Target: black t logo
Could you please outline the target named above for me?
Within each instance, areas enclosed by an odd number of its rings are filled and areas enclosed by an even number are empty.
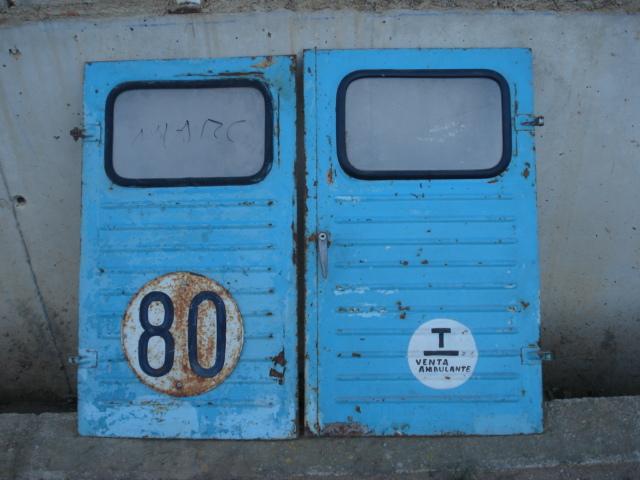
[[[445,334],[451,334],[451,328],[432,328],[430,333],[438,334],[438,346],[439,350],[427,350],[423,352],[424,356],[459,356],[459,351],[455,350],[444,350],[445,344]]]

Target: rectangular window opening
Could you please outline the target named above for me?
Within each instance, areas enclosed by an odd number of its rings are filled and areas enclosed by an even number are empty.
[[[252,184],[264,178],[270,169],[272,156],[272,106],[268,91],[261,82],[252,80],[214,80],[189,82],[131,82],[116,87],[109,95],[106,108],[107,112],[105,166],[108,176],[114,183],[125,186],[176,186]]]
[[[338,89],[337,108],[337,139],[339,160],[344,170],[351,176],[362,179],[486,178],[496,176],[506,168],[511,158],[511,128],[509,87],[505,79],[496,72],[488,70],[378,70],[354,72],[343,79]]]

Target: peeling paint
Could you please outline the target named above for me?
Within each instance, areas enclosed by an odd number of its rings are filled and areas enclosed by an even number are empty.
[[[333,423],[329,423],[323,427],[321,433],[327,436],[331,436],[350,437],[367,435],[370,429],[366,427],[366,426],[356,422],[337,422]]]
[[[279,384],[283,384],[284,382],[284,373],[280,372],[273,368],[271,368],[269,372],[269,376],[277,379]]]
[[[262,61],[252,65],[253,68],[257,68],[262,69],[270,67],[273,63],[274,60],[272,56],[266,56]]]
[[[327,172],[327,183],[330,185],[332,185],[334,181],[333,173],[333,169],[330,168]]]

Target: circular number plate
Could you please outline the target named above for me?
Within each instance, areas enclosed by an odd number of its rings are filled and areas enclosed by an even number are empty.
[[[161,276],[145,284],[131,299],[122,322],[121,341],[128,363],[143,383],[160,392],[181,397],[201,394],[214,388],[228,377],[238,362],[243,343],[243,323],[238,306],[227,290],[216,282],[204,276],[186,272],[176,272]]]

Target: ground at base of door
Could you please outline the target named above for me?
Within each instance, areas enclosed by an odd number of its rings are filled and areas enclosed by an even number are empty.
[[[0,414],[0,479],[37,479],[255,479],[309,478],[314,479],[431,479],[463,480],[482,479],[527,479],[616,480],[640,478],[640,396],[556,400],[545,403],[545,433],[539,435],[491,437],[309,438],[285,441],[221,441],[112,439],[81,437],[76,432],[76,413]]]

